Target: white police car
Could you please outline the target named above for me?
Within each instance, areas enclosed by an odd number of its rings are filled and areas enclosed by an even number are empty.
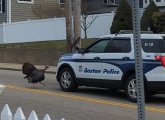
[[[91,45],[84,49],[80,49],[77,53],[67,54],[60,57],[57,67],[57,79],[63,91],[71,91],[75,90],[79,86],[89,86],[107,88],[114,90],[125,90],[129,100],[132,101],[136,101],[137,95],[136,83],[135,76],[135,68],[134,53],[133,34],[120,34],[116,35],[109,35],[103,36]],[[163,38],[165,35],[151,34],[141,34],[142,44],[142,53],[143,65],[144,79],[145,93],[155,94],[162,91],[165,91],[165,41]]]

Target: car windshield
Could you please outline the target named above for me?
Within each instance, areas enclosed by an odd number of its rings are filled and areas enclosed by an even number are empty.
[[[142,39],[142,50],[143,48],[144,52],[151,53],[165,53],[165,40],[163,39]]]

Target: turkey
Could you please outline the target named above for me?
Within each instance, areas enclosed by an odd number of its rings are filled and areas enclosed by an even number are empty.
[[[35,67],[35,66],[30,63],[27,62],[23,64],[22,69],[23,74],[27,75],[24,77],[26,79],[27,77],[28,83],[33,83],[34,88],[35,87],[35,83],[39,83],[45,86],[46,85],[41,82],[42,81],[45,79],[45,74],[44,76],[45,71],[49,68],[48,65],[45,65],[45,68],[40,70]]]

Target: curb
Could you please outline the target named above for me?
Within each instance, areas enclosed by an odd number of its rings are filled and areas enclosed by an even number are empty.
[[[0,94],[1,94],[5,87],[3,84],[0,84]]]
[[[19,71],[23,71],[21,69],[11,68],[6,68],[0,67],[1,70],[6,70]],[[50,71],[45,71],[45,73],[54,74],[56,74],[56,72]]]

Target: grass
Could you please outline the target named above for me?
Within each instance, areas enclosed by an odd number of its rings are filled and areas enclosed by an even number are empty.
[[[41,48],[43,49],[46,48],[44,49],[49,48],[53,48],[60,51],[63,50],[67,49],[66,48],[66,40],[56,40],[52,41],[44,41],[34,42],[18,43],[1,44],[0,43],[0,48]],[[84,39],[81,41],[82,47],[82,48],[85,47],[94,41],[96,39]]]

